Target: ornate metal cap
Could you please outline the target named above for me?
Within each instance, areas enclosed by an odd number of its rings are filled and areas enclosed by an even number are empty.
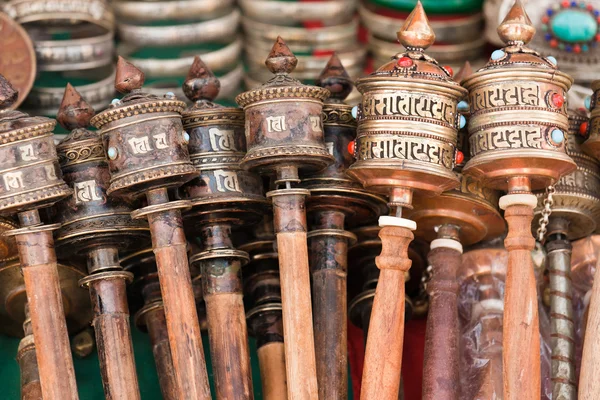
[[[458,180],[453,173],[459,118],[456,105],[468,92],[452,79],[450,72],[440,66],[436,60],[425,54],[424,50],[433,43],[435,38],[420,1],[415,8],[398,34],[400,40],[406,48],[406,52],[397,54],[391,60],[369,76],[359,79],[356,83],[357,89],[364,94],[357,115],[358,124],[355,156],[357,160],[347,172],[362,183],[368,189],[387,194],[400,187],[430,194],[439,194],[458,185]]]
[[[8,81],[0,75],[0,145],[0,213],[9,214],[26,210],[48,206],[70,194],[70,190],[62,179],[53,140],[53,131],[56,121],[43,117],[32,117],[22,112],[7,110],[16,99],[16,93]]]
[[[106,147],[111,178],[108,194],[137,196],[151,189],[177,187],[196,176],[195,168],[191,165],[187,148],[188,136],[183,130],[180,113],[185,109],[185,103],[176,99],[174,93],[167,93],[162,97],[141,92],[141,88],[144,81],[144,75],[138,68],[119,57],[115,80],[115,88],[126,95],[120,100],[114,100],[110,107],[92,118],[91,123],[100,130]]]
[[[469,90],[469,103],[471,114],[469,126],[471,159],[465,167],[464,171],[479,180],[483,180],[485,185],[502,190],[507,188],[507,178],[517,176],[529,177],[533,189],[539,189],[555,182],[561,176],[573,170],[575,164],[564,152],[568,122],[566,103],[566,94],[572,83],[572,78],[556,69],[555,59],[541,57],[537,52],[526,47],[535,32],[520,1],[517,0],[498,29],[499,33],[507,45],[504,49],[494,51],[487,65],[463,81],[463,85]]]
[[[316,85],[326,89],[330,92],[330,96],[326,99],[325,103],[328,104],[332,103],[337,104],[342,103],[351,92],[353,88],[353,82],[340,60],[335,52],[331,57],[319,76],[316,81]]]
[[[236,97],[237,103],[244,108],[246,115],[246,135],[248,151],[242,162],[245,168],[272,171],[279,167],[292,165],[298,168],[312,170],[322,169],[331,163],[331,157],[323,145],[322,141],[323,133],[321,117],[322,103],[330,94],[328,90],[315,86],[304,85],[289,76],[297,64],[296,58],[282,39],[278,37],[266,61],[267,67],[276,75],[258,89],[242,93]]]
[[[183,85],[187,97],[195,103],[183,112],[183,125],[190,138],[189,145],[190,159],[200,173],[200,177],[189,182],[181,188],[182,197],[192,201],[193,209],[185,214],[197,234],[200,225],[213,221],[238,223],[256,222],[261,219],[267,203],[262,191],[262,182],[259,176],[241,169],[240,163],[246,151],[246,145],[244,129],[244,112],[241,108],[225,107],[211,102],[217,96],[220,85],[219,81],[199,57],[196,57]]]
[[[107,161],[100,134],[86,129],[94,113],[92,108],[70,84],[68,84],[58,114],[58,120],[65,129],[72,129],[68,136],[56,146],[65,182],[74,189],[74,194],[57,204],[60,209],[57,214],[61,227],[55,236],[61,251],[67,250],[66,258],[72,257],[74,252],[87,252],[91,247],[104,245],[117,246],[121,249],[143,245],[149,234],[147,225],[144,220],[132,220],[130,216],[133,206],[121,199],[108,197],[106,193],[110,178]]]

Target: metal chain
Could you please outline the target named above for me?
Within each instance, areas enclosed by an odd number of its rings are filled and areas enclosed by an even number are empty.
[[[546,228],[549,222],[549,218],[552,212],[552,207],[554,203],[553,196],[555,192],[554,186],[548,186],[546,189],[546,197],[543,202],[544,207],[541,212],[541,216],[539,222],[539,227],[537,231],[537,238],[539,242],[543,242],[544,237],[547,231]]]

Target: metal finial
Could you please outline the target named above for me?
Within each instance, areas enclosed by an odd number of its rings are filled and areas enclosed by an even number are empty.
[[[137,89],[141,89],[144,82],[145,76],[143,72],[135,66],[124,59],[123,57],[119,56],[117,64],[115,80],[115,86],[116,90],[123,94],[127,94]]]
[[[199,100],[206,100],[211,101],[216,98],[220,90],[220,83],[213,73],[201,59],[199,56],[196,56],[184,82],[182,87],[185,94],[191,101],[195,102]]]
[[[454,77],[454,80],[459,83],[463,80],[471,75],[472,75],[473,71],[471,65],[469,61],[465,61],[464,65],[462,67],[457,73]]]
[[[435,41],[435,34],[430,25],[422,5],[420,1],[418,1],[416,6],[406,20],[403,26],[397,33],[397,37],[399,41],[405,48],[410,49],[414,48],[419,49],[425,49],[432,45]]]
[[[316,81],[317,86],[327,89],[331,92],[330,99],[336,100],[341,102],[347,97],[352,90],[353,86],[353,83],[347,72],[343,66],[338,56],[334,53],[329,60],[327,64],[319,76]]]
[[[509,12],[507,14],[502,23],[498,26],[497,31],[502,41],[508,44],[515,42],[522,42],[524,45],[531,41],[536,32],[535,28],[531,22],[520,0],[516,0]]]
[[[77,128],[87,128],[90,124],[90,120],[94,115],[94,111],[90,104],[85,101],[77,90],[69,83],[68,83],[66,87],[60,107],[57,114],[57,119],[61,126],[68,130],[73,130]]]
[[[298,62],[297,58],[296,58],[282,38],[278,36],[265,62],[266,65],[271,72],[275,74],[289,74],[294,70]]]
[[[0,75],[0,110],[5,110],[11,107],[16,101],[18,97],[18,91],[14,89],[8,80],[4,76]]]

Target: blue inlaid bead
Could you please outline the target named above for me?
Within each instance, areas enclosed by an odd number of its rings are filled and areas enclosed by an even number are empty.
[[[466,100],[465,102],[464,100],[462,101],[460,101],[457,105],[457,109],[460,111],[468,111],[469,109],[469,105]]]
[[[351,111],[352,116],[355,120],[357,118],[358,106],[354,106]]]
[[[460,115],[459,122],[459,128],[461,129],[465,127],[467,122],[466,118],[462,115]]]
[[[591,98],[592,97],[588,96],[584,99],[584,104],[585,108],[591,111]]]
[[[545,36],[544,36],[546,41],[550,41],[553,37],[551,34],[547,33],[546,32]]]
[[[585,11],[577,9],[569,9],[559,13],[551,20],[550,24],[552,31],[557,38],[568,43],[576,43],[587,42],[593,39],[598,29],[598,24],[595,18],[589,13]]]
[[[582,45],[581,48],[582,51],[585,52],[589,51],[589,46],[587,45]]]
[[[551,138],[553,142],[559,144],[563,142],[564,138],[564,134],[562,130],[558,129],[554,129],[551,133]]]
[[[115,105],[121,102],[120,101],[120,100],[116,98],[111,101],[111,105]]]
[[[595,16],[600,16],[600,10],[594,10],[594,12],[593,12]]]
[[[576,1],[571,1],[570,5],[572,6],[570,7],[577,7],[577,5],[578,5]]]
[[[565,47],[565,51],[570,52],[572,51],[572,46],[570,45],[566,45]]]
[[[552,16],[554,14],[554,10],[550,9],[548,9],[546,13],[547,13],[548,16]]]
[[[548,56],[547,59],[549,62],[556,66],[557,65],[557,61],[555,57],[551,56]]]
[[[115,160],[117,158],[118,154],[118,150],[114,147],[109,147],[107,151],[108,158],[111,160]]]
[[[183,133],[183,139],[186,144],[189,143],[190,139],[190,135],[185,131]]]
[[[497,49],[499,50],[495,50],[491,55],[491,59],[494,60],[498,60],[504,57],[505,56],[505,52],[503,50]]]

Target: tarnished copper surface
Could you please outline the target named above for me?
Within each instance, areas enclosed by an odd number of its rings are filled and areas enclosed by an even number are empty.
[[[32,42],[26,31],[16,22],[4,13],[0,12],[0,51],[3,55],[0,61],[0,75],[4,76],[15,88],[18,92],[18,98],[9,108],[17,108],[25,99],[32,87],[36,76],[36,57]]]

